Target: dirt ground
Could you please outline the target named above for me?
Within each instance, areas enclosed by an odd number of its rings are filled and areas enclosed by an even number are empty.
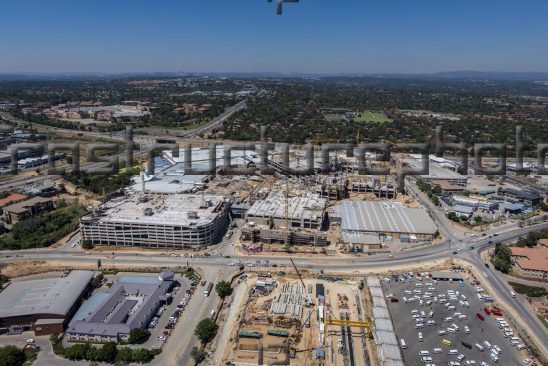
[[[263,356],[263,363],[283,359],[283,352],[277,350],[273,352],[267,352],[266,346],[273,343],[277,344],[288,341],[295,357],[291,359],[291,365],[343,364],[345,356],[339,348],[341,344],[341,327],[337,325],[328,325],[324,323],[329,319],[339,319],[344,314],[348,314],[348,318],[355,321],[367,319],[365,299],[366,293],[358,289],[358,281],[345,281],[335,282],[310,278],[304,278],[305,290],[297,278],[279,277],[273,277],[277,284],[271,289],[263,291],[251,291],[257,280],[257,275],[253,274],[246,280],[247,284],[246,292],[251,295],[242,301],[237,319],[233,325],[228,336],[231,341],[225,350],[223,361],[245,362],[254,363],[258,361],[257,347],[262,344],[265,349]],[[275,314],[271,311],[271,303],[280,296],[286,283],[302,290],[300,303],[302,311],[299,316],[293,316],[287,313],[283,315]],[[361,336],[361,328],[352,328],[353,353],[356,366],[370,364],[368,360],[371,356],[371,349],[365,353],[362,341],[369,342],[366,336]],[[314,359],[313,351],[319,347],[324,348],[327,359],[324,363]],[[239,332],[256,332],[261,334],[261,339],[238,338]],[[288,338],[271,336],[267,334],[267,330],[286,330],[289,334]],[[316,293],[316,284],[323,284],[325,289],[325,299],[322,304]],[[326,332],[320,332],[320,320],[317,312],[321,304],[323,315],[322,322],[327,328]],[[314,304],[309,307],[305,306],[307,293],[311,298]],[[309,320],[309,327],[304,325]],[[376,355],[371,358],[376,359]]]

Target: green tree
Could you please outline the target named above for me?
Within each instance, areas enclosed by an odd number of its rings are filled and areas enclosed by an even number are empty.
[[[215,289],[219,296],[223,299],[233,293],[231,292],[233,291],[230,285],[231,284],[226,281],[221,281],[217,283]]]
[[[116,343],[112,342],[108,342],[103,345],[100,349],[98,349],[96,361],[110,363],[114,362],[117,355],[117,347]]]
[[[139,328],[135,328],[130,331],[129,340],[127,341],[131,344],[142,343],[146,338],[150,336],[150,331],[147,329]]]
[[[24,352],[20,349],[14,346],[8,345],[0,348],[0,366],[18,366],[22,365],[25,361],[25,356]]]
[[[154,355],[155,354],[148,350],[143,348],[141,348],[133,350],[132,361],[135,362],[144,363],[149,362],[153,359]]]
[[[206,357],[206,353],[204,351],[197,347],[193,347],[193,348],[190,353],[192,358],[194,359],[197,364],[201,363],[205,358]]]
[[[207,343],[215,337],[218,327],[212,318],[207,318],[202,320],[198,323],[194,332],[198,339],[203,343]]]
[[[457,222],[461,221],[460,220],[456,213],[452,211],[450,211],[449,213],[448,211],[447,217],[451,220]]]
[[[93,246],[90,240],[83,240],[81,245],[83,249],[88,250],[93,248]]]
[[[504,273],[508,273],[511,267],[511,252],[510,248],[506,245],[501,243],[496,243],[495,249],[493,257],[492,262],[496,269]]]
[[[123,347],[118,350],[115,360],[115,363],[119,365],[123,365],[128,364],[133,361],[133,350],[127,347]]]
[[[87,343],[83,344],[77,344],[70,346],[72,347],[65,348],[63,352],[64,356],[70,360],[83,360],[88,358],[88,352],[91,348],[91,346]]]

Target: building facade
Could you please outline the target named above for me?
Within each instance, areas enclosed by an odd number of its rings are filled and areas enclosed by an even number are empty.
[[[175,195],[137,195],[115,202],[109,207],[105,207],[96,212],[81,218],[80,223],[83,240],[95,245],[134,246],[152,248],[167,248],[180,249],[184,247],[203,247],[213,244],[221,238],[228,225],[228,205],[221,196],[208,196],[203,199],[196,195]]]

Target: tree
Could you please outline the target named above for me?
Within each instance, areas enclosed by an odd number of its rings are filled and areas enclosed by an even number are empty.
[[[107,363],[113,363],[117,355],[117,347],[116,343],[112,342],[109,342],[105,344],[101,348],[97,350],[97,356],[96,361],[106,362]]]
[[[481,224],[483,222],[483,218],[481,216],[477,215],[473,217],[475,218],[474,219],[477,224]]]
[[[458,215],[454,212],[452,211],[448,213],[447,216],[450,220],[457,222],[459,222],[459,218]]]
[[[130,333],[128,341],[130,344],[142,343],[146,338],[150,336],[150,331],[147,329],[139,328],[135,328],[130,331]]]
[[[25,361],[25,356],[24,352],[20,349],[14,346],[8,345],[0,348],[0,366],[18,366],[22,365]]]
[[[231,294],[232,294],[232,289],[230,285],[231,284],[226,281],[221,281],[217,283],[215,288],[220,298],[221,297],[223,299]]]
[[[63,354],[64,356],[70,360],[80,360],[87,359],[88,357],[88,352],[91,348],[91,346],[87,343],[83,344],[76,344],[64,349]]]
[[[196,327],[194,333],[202,343],[207,343],[215,337],[218,327],[212,318],[207,318],[200,321]]]
[[[116,356],[115,361],[116,364],[128,364],[133,361],[133,350],[127,347],[124,347],[119,349]]]
[[[494,255],[492,261],[496,269],[504,273],[508,273],[510,269],[511,265],[511,252],[510,248],[506,245],[501,243],[497,243],[495,247]]]
[[[88,250],[93,248],[93,246],[90,240],[83,240],[81,245],[83,249]]]
[[[202,350],[197,347],[193,347],[193,348],[190,353],[192,358],[194,359],[197,364],[201,363],[205,358],[206,357],[206,353]]]
[[[103,282],[104,276],[102,272],[101,272],[95,276],[92,280],[91,285],[94,287],[92,288],[96,288],[100,287]]]
[[[144,363],[149,362],[153,359],[155,354],[147,349],[143,348],[141,348],[133,350],[132,360],[133,362],[137,362]]]

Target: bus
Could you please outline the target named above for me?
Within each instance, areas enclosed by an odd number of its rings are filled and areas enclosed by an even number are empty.
[[[209,283],[204,291],[204,296],[207,297],[209,296],[213,286],[213,282]]]

